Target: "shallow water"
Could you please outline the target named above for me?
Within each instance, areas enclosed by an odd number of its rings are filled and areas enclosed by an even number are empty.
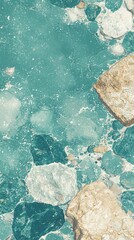
[[[120,176],[126,171],[134,172],[134,127],[132,126],[126,130],[108,111],[99,98],[93,87],[99,76],[114,63],[134,50],[134,36],[132,31],[126,31],[123,37],[119,42],[124,51],[120,54],[111,50],[117,39],[101,39],[98,31],[99,26],[97,21],[89,22],[85,16],[79,20],[73,21],[69,14],[68,10],[54,5],[49,0],[19,1],[1,0],[1,30],[0,65],[1,69],[0,92],[0,206],[1,219],[0,224],[0,239],[5,240],[12,234],[12,239],[21,240],[34,240],[43,239],[50,240],[74,239],[72,227],[68,220],[58,214],[63,209],[64,217],[68,202],[73,196],[66,183],[68,180],[66,175],[62,177],[64,192],[61,188],[62,183],[59,185],[57,215],[62,223],[56,225],[56,219],[49,219],[46,224],[47,215],[39,216],[43,206],[38,205],[38,209],[31,208],[32,221],[26,224],[28,214],[18,203],[31,204],[36,201],[29,193],[30,191],[26,185],[26,179],[30,170],[34,164],[41,166],[47,164],[61,162],[74,170],[76,175],[69,175],[77,180],[76,193],[85,184],[104,178],[107,184],[115,181],[120,187],[122,192],[131,191],[128,195],[132,195],[129,207],[127,203],[128,199],[123,196],[120,200],[125,210],[134,213],[134,176],[132,172],[130,177],[124,176],[129,183],[124,180],[120,181]],[[93,151],[93,147],[103,144],[108,146],[109,152],[104,154],[98,154]],[[52,177],[48,174],[47,178],[51,188]],[[8,69],[14,67],[14,73],[9,74]],[[98,1],[103,11],[104,5],[103,1]],[[61,201],[62,194],[67,196],[65,201]],[[37,196],[41,181],[35,190]],[[54,193],[53,190],[50,195],[50,204]],[[56,180],[55,172],[55,185],[61,180]],[[35,140],[36,135],[43,137]],[[36,179],[32,179],[33,186]],[[38,227],[34,233],[34,226]],[[42,223],[41,230],[38,225]],[[17,211],[16,204],[19,206]]]

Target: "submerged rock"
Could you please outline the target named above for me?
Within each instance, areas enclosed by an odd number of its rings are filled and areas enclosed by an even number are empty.
[[[27,177],[25,181],[28,188],[30,194],[36,201],[41,202],[48,203],[54,205],[58,205],[66,203],[73,198],[77,191],[76,172],[74,168],[70,168],[60,163],[52,163],[52,164],[41,166],[33,166]]]
[[[133,79],[134,71],[134,55],[130,55],[126,57],[125,57],[115,64],[107,71],[102,75],[98,81],[94,86],[101,99],[112,113],[125,125],[130,125],[134,123],[134,100],[133,96],[134,88],[134,83]]]
[[[120,181],[121,185],[125,188],[134,188],[134,172],[126,172],[122,173],[120,177]]]
[[[134,41],[134,32],[130,32],[132,31],[128,32],[125,36],[123,40],[123,46],[127,52],[128,53],[132,53],[134,50],[134,43],[133,45]]]
[[[82,184],[87,184],[95,181],[100,177],[101,171],[100,167],[99,167],[94,163],[88,160],[84,160],[79,164],[79,168],[77,170],[77,180],[80,188],[81,186],[82,188]]]
[[[82,189],[75,197],[71,202],[67,210],[67,215],[73,222],[73,226],[75,233],[75,240],[90,240],[92,239],[97,240],[107,240],[105,239],[116,240],[127,239],[132,240],[134,237],[134,223],[130,216],[125,213],[121,208],[113,192],[107,188],[103,182],[98,181],[85,186]]]
[[[80,0],[50,0],[51,4],[55,5],[62,8],[71,8],[79,4]]]
[[[127,129],[126,130],[122,139],[120,139],[114,143],[113,147],[113,151],[118,155],[124,158],[129,162],[133,164],[134,164],[134,126],[131,127]]]
[[[95,21],[96,17],[98,16],[101,11],[101,7],[97,5],[93,4],[89,4],[85,10],[86,15],[89,21]]]
[[[122,173],[122,171],[123,165],[122,167],[123,162],[122,162],[121,158],[116,155],[115,155],[111,153],[113,152],[109,151],[105,153],[102,159],[101,167],[109,174],[116,175],[118,175]]]
[[[122,205],[125,211],[127,212],[132,211],[130,212],[134,213],[134,191],[126,191],[122,193],[121,198]]]
[[[117,10],[121,7],[122,3],[122,0],[111,0],[113,1],[109,0],[105,0],[105,6],[113,12]]]
[[[61,236],[60,235],[51,233],[50,235],[49,233],[45,239],[46,240],[63,240],[65,239]]]
[[[51,205],[47,204],[39,203],[35,202],[31,203],[21,202],[16,207],[14,213],[13,226],[12,224],[13,233],[16,239],[17,240],[39,240],[40,237],[52,231],[58,230],[64,223],[64,217],[63,210],[57,206],[55,207]]]
[[[114,120],[112,124],[112,128],[115,130],[120,130],[124,127],[123,126],[119,121],[115,120]]]
[[[34,163],[37,165],[49,164],[54,162],[58,162],[65,163],[67,162],[66,155],[64,148],[61,143],[55,140],[51,137],[48,135],[35,135],[33,139],[31,147],[31,151],[33,158]]]
[[[20,100],[14,96],[10,93],[5,91],[1,92],[0,93],[0,126],[0,132],[5,133],[5,134],[12,130],[16,129],[18,124],[18,117],[20,112],[21,104]]]
[[[51,110],[45,107],[45,108],[40,111],[36,112],[33,114],[32,115],[30,119],[31,123],[33,128],[36,133],[50,133],[52,129],[52,120],[53,114]]]

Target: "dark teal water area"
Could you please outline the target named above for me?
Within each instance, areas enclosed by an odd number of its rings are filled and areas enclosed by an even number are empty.
[[[68,24],[65,20],[65,7],[72,7],[78,3],[78,0],[65,2],[67,1],[41,0],[1,0],[1,7],[0,11],[1,17],[1,29],[0,66],[1,70],[0,89],[0,206],[0,240],[6,240],[8,236],[12,236],[11,240],[38,240],[42,235],[49,234],[41,239],[54,240],[61,240],[65,238],[70,240],[74,238],[72,227],[68,221],[64,219],[67,205],[61,206],[53,206],[49,204],[35,202],[35,200],[29,194],[27,187],[25,183],[25,179],[33,164],[39,166],[55,162],[65,164],[72,168],[76,168],[78,190],[84,185],[101,178],[101,174],[105,172],[109,180],[113,176],[119,176],[119,185],[123,187],[123,191],[128,190],[122,194],[121,199],[123,207],[126,211],[133,211],[134,202],[132,189],[134,186],[132,183],[133,179],[129,174],[124,176],[122,175],[125,170],[125,164],[130,164],[130,172],[133,172],[134,156],[134,126],[126,129],[111,115],[102,103],[93,89],[93,85],[97,80],[101,73],[108,69],[110,65],[119,60],[124,55],[118,56],[114,55],[110,52],[108,47],[113,44],[113,40],[101,41],[97,34],[98,26],[95,19],[99,13],[99,7],[96,13],[89,9],[90,19],[92,16],[92,24],[86,24],[78,22]],[[93,153],[93,147],[99,145],[101,139],[106,140],[111,149],[102,159]],[[124,56],[132,52],[134,49],[132,45],[133,41],[133,32],[128,32],[125,36],[123,43],[125,50]],[[68,147],[71,154],[74,154],[78,161],[79,167],[68,162],[65,147]],[[13,75],[6,74],[6,69],[15,67],[15,71]],[[81,160],[84,155],[86,159],[85,163]],[[107,3],[110,9],[110,3],[108,0]],[[125,133],[121,135],[122,128]],[[118,6],[111,10],[115,11]],[[129,180],[126,182],[127,175]],[[6,220],[10,217],[10,221]]]

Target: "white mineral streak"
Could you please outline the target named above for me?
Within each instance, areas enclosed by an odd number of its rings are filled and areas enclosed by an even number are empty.
[[[67,202],[74,197],[74,196],[77,192],[76,172],[74,168],[70,168],[60,163],[52,163],[52,164],[40,166],[32,166],[31,170],[28,174],[28,175],[25,181],[28,188],[28,190],[30,194],[36,201],[50,204],[54,205],[58,205],[63,204]]]
[[[124,54],[125,51],[123,47],[120,43],[117,43],[109,47],[109,51],[110,50],[112,54],[119,56]]]
[[[127,9],[133,13],[134,15],[134,0],[125,0],[125,2]]]
[[[130,55],[122,59],[115,64],[99,78],[98,82],[94,85],[94,87],[98,93],[101,99],[110,110],[123,124],[127,126],[133,124],[134,122],[134,69],[134,55]]]
[[[129,215],[124,212],[121,208],[113,192],[105,186],[104,182],[98,181],[85,186],[84,186],[80,192],[76,195],[69,205],[67,212],[67,216],[72,220],[75,233],[75,240],[134,240],[134,222]]]
[[[17,116],[18,116],[20,111],[21,103],[18,99],[8,92],[1,92],[0,95],[0,130],[2,133],[6,133],[10,130],[15,126],[16,128],[16,122]]]
[[[99,26],[100,32],[104,37],[105,39],[105,36],[109,38],[113,38],[117,39],[123,37],[127,32],[132,30],[133,24],[133,22],[132,13],[127,10],[123,5],[120,9],[114,12],[109,11],[111,10],[106,10],[106,12],[102,13],[98,16],[97,21]]]

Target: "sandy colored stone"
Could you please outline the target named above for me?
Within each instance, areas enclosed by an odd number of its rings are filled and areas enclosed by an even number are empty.
[[[6,68],[5,73],[10,76],[12,76],[13,75],[15,71],[15,67],[10,67],[12,68]]]
[[[122,59],[115,64],[107,71],[103,74],[101,76],[98,81],[94,86],[101,99],[108,108],[113,115],[125,125],[128,126],[132,124],[134,124],[134,54],[126,57]]]
[[[134,240],[134,222],[130,216],[123,211],[118,202],[113,192],[101,181],[98,181],[84,186],[81,190],[74,198],[69,205],[68,209],[66,214],[71,220],[73,224],[73,228],[75,233],[75,240]]]
[[[106,153],[104,152],[108,151],[108,147],[103,145],[98,145],[100,146],[96,146],[94,149],[94,152],[99,153]]]
[[[86,6],[85,5],[84,1],[81,1],[77,6],[77,8],[82,9]]]

